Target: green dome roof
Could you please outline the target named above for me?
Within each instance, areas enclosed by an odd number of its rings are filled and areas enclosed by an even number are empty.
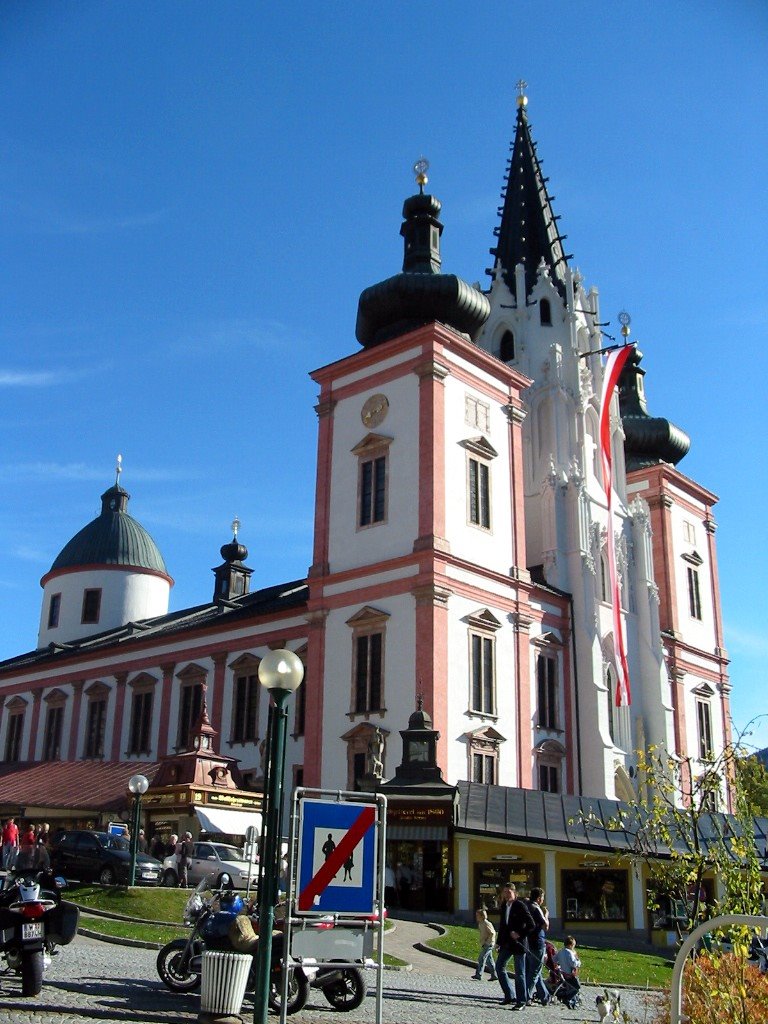
[[[65,546],[54,561],[50,571],[54,572],[63,569],[99,565],[118,565],[149,570],[168,575],[163,558],[155,542],[143,527],[127,513],[126,508],[130,495],[116,484],[102,495],[102,510],[100,515],[76,534]]]

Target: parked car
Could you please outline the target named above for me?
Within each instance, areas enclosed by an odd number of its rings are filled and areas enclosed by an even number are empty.
[[[61,831],[55,836],[50,851],[51,864],[54,871],[70,880],[97,881],[105,885],[128,884],[130,867],[130,842],[127,838],[103,832],[85,830]],[[135,878],[136,884],[156,885],[160,883],[163,867],[160,861],[145,854],[137,853]]]
[[[244,888],[248,887],[249,871],[249,862],[241,850],[233,846],[211,842],[194,842],[190,868],[187,873],[189,885],[194,886],[207,877],[214,888]],[[164,858],[162,884],[169,886],[177,886],[179,878],[177,861],[174,855]],[[251,888],[255,887],[257,872],[257,865],[251,862],[250,869]]]

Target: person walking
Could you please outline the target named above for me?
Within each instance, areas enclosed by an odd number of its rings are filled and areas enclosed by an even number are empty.
[[[9,817],[2,829],[2,866],[7,870],[12,869],[18,853],[19,845],[19,832],[18,827],[13,817]]]
[[[187,888],[189,884],[188,879],[188,870],[191,865],[191,861],[193,852],[192,835],[187,830],[178,846],[177,860],[178,868],[179,887]]]
[[[144,829],[140,829],[138,834],[137,845],[138,852],[143,854],[147,854],[148,850],[148,845]]]
[[[542,972],[546,949],[546,933],[549,928],[549,919],[547,910],[544,904],[544,890],[539,887],[533,887],[530,894],[530,898],[526,901],[534,923],[534,931],[529,937],[529,953],[527,959],[527,992],[529,1000],[533,1000],[534,992],[542,1004],[546,1006],[550,997],[542,976]]]
[[[527,938],[534,930],[534,923],[525,901],[518,899],[515,885],[510,882],[503,886],[498,939],[499,952],[496,963],[496,972],[503,994],[502,1005],[515,1004],[516,1010],[525,1007],[528,1001],[528,993],[526,981],[526,959],[528,952],[528,943]],[[513,996],[506,969],[509,961],[514,956],[515,992]]]
[[[493,957],[493,950],[496,940],[496,931],[493,925],[489,920],[485,909],[478,909],[475,916],[479,933],[480,947],[476,970],[472,976],[473,980],[482,980],[484,968],[489,971],[491,982],[497,979],[496,966]]]

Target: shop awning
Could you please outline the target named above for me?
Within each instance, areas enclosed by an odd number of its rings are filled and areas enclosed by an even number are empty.
[[[195,811],[203,830],[212,833],[221,833],[231,835],[244,836],[248,826],[253,825],[260,836],[262,827],[262,814],[254,810],[247,810],[206,806],[205,808],[195,807]]]

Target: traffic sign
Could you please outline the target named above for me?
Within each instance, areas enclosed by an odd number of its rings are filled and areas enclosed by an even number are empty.
[[[297,913],[302,914],[353,913],[372,914],[375,908],[377,852],[375,832],[376,806],[359,802],[348,802],[305,799],[299,802],[300,821],[297,875]]]

